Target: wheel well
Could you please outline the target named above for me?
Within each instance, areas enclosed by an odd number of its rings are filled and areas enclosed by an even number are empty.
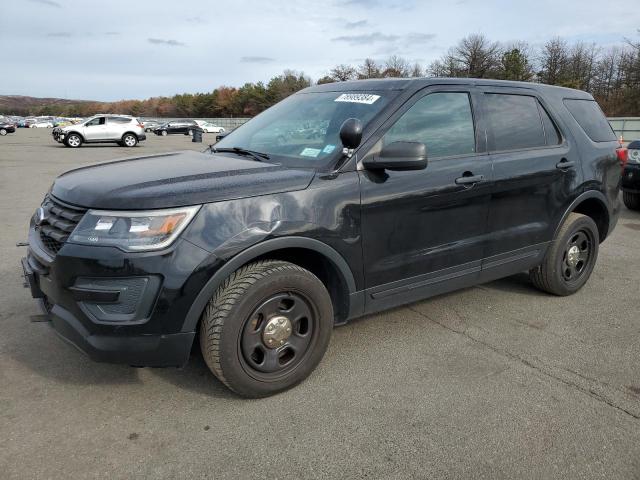
[[[79,132],[75,131],[71,131],[67,133],[66,134],[66,138],[72,134],[75,134],[79,136],[82,140],[84,143],[84,136]]]
[[[597,226],[599,234],[600,242],[604,241],[608,232],[609,226],[609,214],[607,208],[599,199],[593,198],[588,198],[577,205],[573,210],[573,212],[588,216],[593,219]]]
[[[130,131],[126,131],[128,132],[123,133],[121,137],[121,139],[124,139],[125,136],[129,134],[135,135],[136,139],[138,139],[138,135],[134,132]]]
[[[297,265],[308,270],[321,280],[327,289],[333,304],[335,322],[341,322],[347,319],[349,307],[349,291],[345,280],[339,270],[333,262],[319,252],[313,250],[302,248],[286,248],[269,252],[248,262],[249,263],[259,260],[270,259],[274,259],[286,261]]]

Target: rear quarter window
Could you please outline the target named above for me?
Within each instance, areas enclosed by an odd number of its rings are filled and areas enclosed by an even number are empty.
[[[573,99],[565,99],[564,103],[576,121],[592,141],[597,142],[601,142],[616,141],[616,137],[610,125],[596,101],[591,100]]]

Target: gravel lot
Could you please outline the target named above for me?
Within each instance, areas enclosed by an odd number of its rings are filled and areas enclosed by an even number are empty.
[[[2,479],[49,478],[323,478],[640,478],[640,214],[625,209],[614,233],[602,246],[596,268],[587,286],[571,298],[557,298],[537,292],[523,274],[369,317],[336,329],[327,355],[315,373],[299,387],[266,400],[245,400],[235,397],[209,373],[200,356],[195,353],[185,369],[141,369],[94,363],[58,338],[46,323],[30,323],[30,316],[39,313],[27,290],[23,289],[19,260],[25,251],[14,244],[26,239],[28,220],[56,176],[68,169],[114,158],[183,149],[205,149],[184,136],[151,137],[134,150],[111,146],[85,146],[74,151],[54,143],[46,129],[23,129],[0,139],[0,205],[4,227],[0,232],[0,473]]]

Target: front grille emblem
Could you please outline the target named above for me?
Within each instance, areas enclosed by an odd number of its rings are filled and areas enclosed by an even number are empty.
[[[37,226],[41,226],[46,220],[46,213],[43,207],[39,207],[35,212],[34,221]]]

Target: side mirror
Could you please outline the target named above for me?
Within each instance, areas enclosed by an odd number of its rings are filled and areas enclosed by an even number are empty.
[[[362,139],[363,128],[362,123],[359,119],[353,118],[349,118],[343,122],[340,128],[339,136],[344,147],[351,150],[356,148],[359,146]]]
[[[363,165],[366,169],[373,170],[381,170],[385,169],[392,170],[420,170],[426,168],[427,164],[427,153],[426,144],[419,142],[397,141],[383,147],[379,155],[367,158],[363,161]]]

